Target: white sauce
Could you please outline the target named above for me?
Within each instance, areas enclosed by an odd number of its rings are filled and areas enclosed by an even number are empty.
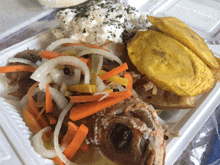
[[[132,7],[127,5],[121,4],[116,0],[107,0],[103,1],[95,0],[75,7],[71,9],[60,10],[57,14],[57,19],[60,23],[61,29],[55,29],[54,33],[57,38],[70,38],[81,42],[86,43],[97,45],[102,45],[107,42],[111,41],[115,43],[122,43],[124,37],[126,38],[135,34],[137,30],[142,29],[146,29],[148,22],[146,15],[140,14],[136,9]]]

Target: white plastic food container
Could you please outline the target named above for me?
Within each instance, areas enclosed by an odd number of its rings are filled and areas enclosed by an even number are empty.
[[[216,56],[220,56],[220,2],[213,0],[149,0],[145,2],[139,1],[141,5],[137,3],[127,2],[137,7],[142,12],[156,16],[174,16],[182,20],[200,35],[204,38],[210,48],[215,54]],[[22,111],[13,106],[5,101],[4,99],[0,98],[0,162],[1,165],[15,164],[36,165],[52,165],[53,163],[51,160],[45,159],[35,152],[32,146],[31,141],[32,134],[23,121],[22,115]],[[219,104],[220,90],[220,83],[217,83],[215,87],[209,92],[198,97],[197,100],[196,107],[190,110],[168,111],[164,111],[160,116],[164,121],[164,123],[169,125],[174,131],[179,131],[180,137],[168,139],[167,148],[166,165],[172,165],[177,159],[193,138]],[[31,49],[45,49],[54,39],[50,30],[49,30],[6,49],[0,52],[0,66],[6,65],[7,59],[15,54],[28,48]]]
[[[53,9],[49,9],[43,8],[42,7],[36,0],[21,0],[23,1],[17,0],[5,0],[7,1],[2,0],[0,4],[0,30],[0,40],[17,31],[22,28],[24,28],[27,26],[49,14],[56,10]]]
[[[67,7],[74,6],[85,2],[88,0],[38,0],[39,3],[43,6],[47,8],[56,8]]]

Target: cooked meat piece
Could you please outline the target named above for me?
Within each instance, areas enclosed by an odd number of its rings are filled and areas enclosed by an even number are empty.
[[[18,90],[11,93],[8,94],[11,95],[12,95],[21,99],[27,92],[28,90],[35,82],[34,80],[30,79],[30,77],[32,73],[28,72],[8,72],[10,73],[6,73],[6,76],[10,81],[9,85],[14,86],[18,84]],[[40,50],[31,50],[27,49],[27,50],[18,53],[13,57],[17,58],[20,58],[29,60],[34,63],[38,62],[36,61],[41,61],[41,58],[39,54],[40,52]],[[10,63],[7,65],[24,65],[26,64],[19,63],[15,62],[17,63]]]
[[[94,130],[94,141],[102,155],[108,158],[112,161],[120,165],[152,165],[157,163],[159,165],[163,165],[165,160],[166,150],[166,143],[164,139],[164,132],[162,126],[158,123],[157,115],[152,106],[149,105],[137,98],[132,96],[132,97],[121,102],[113,106],[106,109],[97,115]]]

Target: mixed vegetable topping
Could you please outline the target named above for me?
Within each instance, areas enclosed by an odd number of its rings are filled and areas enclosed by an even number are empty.
[[[17,65],[9,65],[0,68],[1,73],[15,72],[19,73],[24,72],[31,72],[30,80],[34,80],[26,95],[22,98],[20,102],[23,108],[24,120],[32,132],[35,133],[33,141],[35,150],[43,157],[52,159],[57,162],[68,164],[73,164],[70,161],[75,154],[77,150],[88,151],[88,145],[85,141],[86,137],[89,132],[89,128],[85,124],[75,125],[72,121],[78,121],[116,104],[123,100],[128,98],[133,95],[132,88],[133,81],[130,73],[126,72],[128,68],[127,64],[122,62],[118,57],[114,55],[108,50],[101,47],[86,44],[70,42],[70,39],[61,39],[54,42],[44,51],[39,52],[42,59],[42,63],[36,67],[31,66],[20,59],[14,62],[21,62]],[[109,66],[103,64],[106,60],[110,60],[116,67]],[[64,120],[69,122],[65,124]]]

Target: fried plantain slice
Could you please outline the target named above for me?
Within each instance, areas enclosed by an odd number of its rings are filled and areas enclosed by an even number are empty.
[[[177,40],[184,45],[190,49],[200,58],[210,67],[213,68],[218,68],[219,66],[218,62],[216,61],[215,57],[202,38],[196,33],[191,29],[183,22],[177,18],[173,17],[159,17],[147,16],[149,21],[156,27],[161,31],[172,36],[173,38]]]
[[[216,82],[213,73],[203,61],[194,53],[189,49],[179,42],[166,34],[160,32],[147,30],[146,32],[138,31],[134,38],[129,42],[127,46],[128,54],[132,62],[137,68],[137,69],[141,74],[146,75],[148,79],[152,81],[159,87],[167,91],[171,91],[178,95],[183,96],[195,96],[204,93],[208,91],[213,87]]]

